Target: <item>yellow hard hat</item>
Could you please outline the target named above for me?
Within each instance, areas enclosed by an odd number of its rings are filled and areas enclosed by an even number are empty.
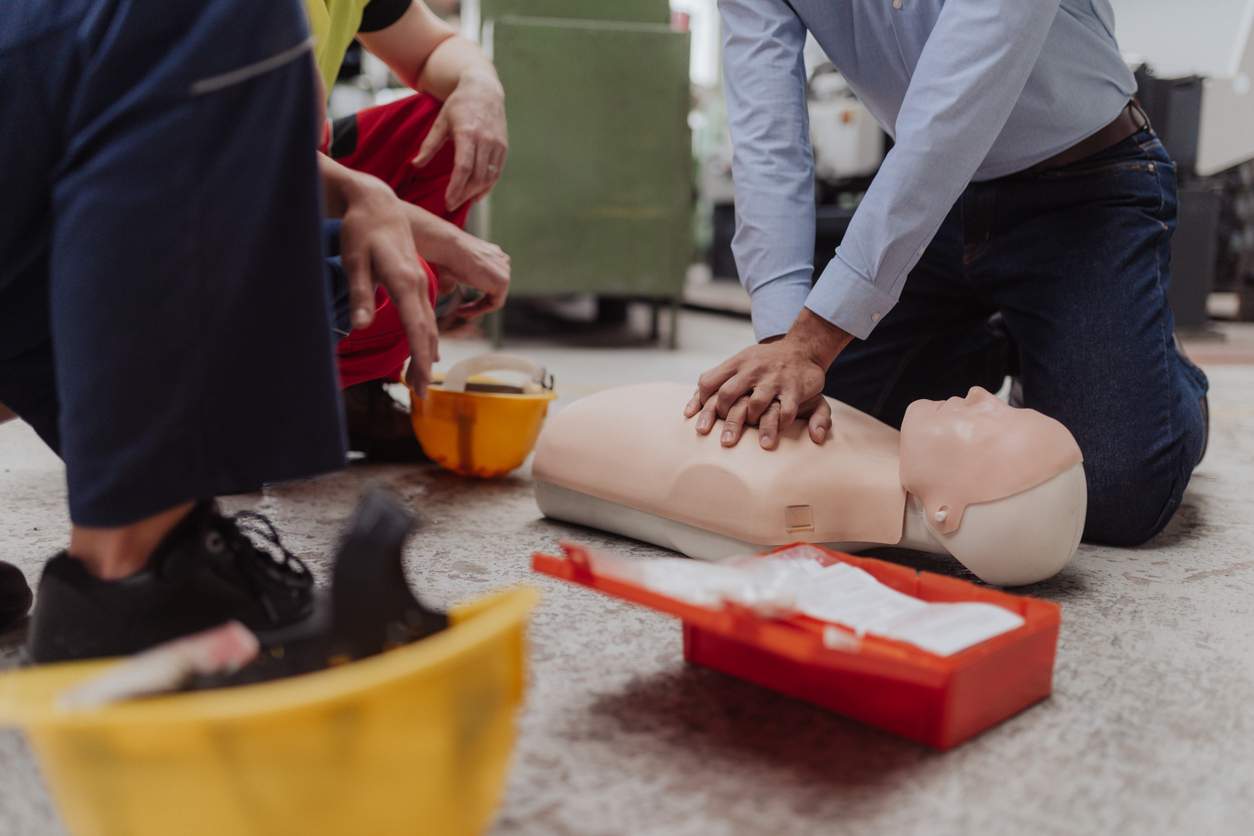
[[[0,723],[21,726],[34,749],[53,797],[71,833],[105,836],[278,836],[282,834],[423,834],[427,836],[471,836],[487,830],[503,791],[526,664],[525,621],[538,596],[531,588],[517,588],[452,609],[450,629],[384,654],[310,674],[258,684],[132,700],[93,710],[70,710],[58,704],[58,696],[101,671],[112,661],[73,662],[27,668],[0,675]]]
[[[456,364],[440,382],[430,385],[425,401],[411,396],[411,413],[415,433],[426,454],[443,467],[463,475],[490,478],[505,474],[520,466],[533,449],[551,401],[557,397],[544,370],[528,359],[514,355],[497,353],[477,356]],[[511,386],[482,375],[492,371],[513,371],[528,375],[528,380],[521,386]]]

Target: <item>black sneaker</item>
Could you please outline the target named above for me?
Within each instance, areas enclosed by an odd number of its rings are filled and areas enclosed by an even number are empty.
[[[22,572],[13,565],[0,561],[0,633],[5,631],[19,622],[27,614],[33,599],[32,593]]]
[[[80,562],[63,552],[52,558],[45,567],[35,605],[26,656],[31,662],[42,663],[130,654],[174,638],[197,632],[235,618],[251,629],[265,646],[291,640],[315,628],[317,610],[311,574],[302,562],[282,547],[272,525],[262,515],[246,512],[225,519],[212,501],[198,503],[155,550],[147,566],[136,574],[118,581],[104,581],[91,576]],[[243,531],[254,533],[273,554],[260,550]]]

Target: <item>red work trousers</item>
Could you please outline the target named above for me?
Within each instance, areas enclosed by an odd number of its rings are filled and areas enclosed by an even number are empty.
[[[453,170],[454,144],[447,141],[428,164],[419,169],[411,165],[439,113],[442,103],[430,96],[417,94],[389,104],[366,109],[334,122],[327,151],[339,164],[377,177],[387,183],[400,198],[464,229],[470,202],[451,211],[446,208],[444,198]],[[402,366],[409,354],[407,336],[397,310],[382,287],[376,290],[377,311],[371,326],[353,330],[336,345],[341,387],[379,378],[399,380]],[[420,258],[428,276],[430,297],[433,307],[438,286],[436,269]]]

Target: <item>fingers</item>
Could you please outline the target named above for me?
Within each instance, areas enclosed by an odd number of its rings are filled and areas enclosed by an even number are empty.
[[[503,306],[509,289],[511,274],[511,258],[495,245],[466,235],[468,245],[464,251],[467,257],[467,267],[461,271],[461,281],[468,286],[480,291],[484,294],[480,299],[468,304],[461,315],[475,315],[492,311]]]
[[[457,287],[458,283],[456,277],[447,269],[437,270],[438,280],[438,291],[441,295],[452,293]]]
[[[428,388],[432,381],[432,365],[439,360],[438,341],[434,339],[424,339],[419,336],[417,331],[410,331],[411,360],[406,373],[406,379],[411,388],[420,399],[426,399]],[[431,329],[435,328],[435,322],[432,318]]]
[[[745,420],[750,424],[756,424],[759,417],[774,398],[776,393],[769,383],[762,381],[755,383],[749,381],[742,375],[736,375],[724,384],[713,399],[717,402],[718,414],[725,416],[744,399]]]
[[[479,148],[476,155],[477,165],[474,178],[468,186],[474,192],[469,198],[474,199],[479,196],[487,194],[500,178],[504,154],[502,149],[489,146],[485,148]]]
[[[487,154],[479,154],[476,158],[485,160],[483,169],[467,186],[468,191],[474,190],[466,199],[476,202],[486,197],[500,179],[506,155],[506,149],[497,145],[491,148]]]
[[[449,138],[450,122],[446,111],[442,110],[434,122],[416,157],[412,160],[411,165],[421,168],[431,162],[437,152]]]
[[[454,164],[445,198],[447,209],[452,210],[462,205],[471,193],[467,187],[475,173],[476,165],[484,165],[483,161],[477,161],[477,146],[472,135],[467,131],[454,130],[453,137],[455,148]]]
[[[499,181],[507,150],[506,146],[490,138],[481,137],[476,131],[454,129],[453,136],[456,149],[454,167],[446,197],[446,204],[450,210],[470,201],[476,201],[486,196]]]
[[[825,368],[811,357],[804,346],[780,340],[750,346],[700,377],[696,391],[684,407],[684,416],[695,419],[697,433],[708,434],[719,416],[727,418],[721,437],[727,436],[725,444],[732,446],[738,441],[746,424],[759,426],[761,446],[771,450],[799,416],[814,417],[809,426],[812,438],[819,442],[831,426],[830,409],[820,395],[825,381]]]
[[[813,404],[796,405],[786,400],[774,400],[755,418],[751,417],[752,395],[744,395],[737,399],[728,410],[720,437],[720,443],[727,448],[735,446],[743,434],[745,426],[756,424],[759,428],[759,441],[762,448],[770,450],[776,448],[780,436],[796,419],[799,413],[809,413],[808,428],[811,441],[820,445],[832,427],[831,407],[820,395]],[[697,431],[702,434],[708,434],[714,425],[719,413],[715,399],[711,398],[697,411]],[[697,402],[698,395],[694,395],[688,407]]]
[[[735,374],[737,355],[700,376],[696,393],[686,406],[684,411],[685,417],[690,418],[701,412],[697,422],[697,431],[704,434],[709,431],[715,415],[725,416],[732,403],[746,392],[736,390],[735,384],[727,385]],[[711,397],[716,393],[724,400],[725,406],[720,408],[719,399]]]
[[[717,401],[714,399],[708,399],[696,414],[696,431],[700,434],[704,435],[709,433],[712,428],[717,417]]]
[[[758,422],[759,428],[759,440],[761,448],[769,450],[774,448],[778,438],[778,434],[781,429],[780,424],[781,406],[779,401],[773,401],[761,415]]]
[[[699,387],[683,410],[685,418],[690,418],[696,414],[701,408],[704,402]]]
[[[438,359],[438,327],[429,300],[427,288],[429,278],[410,249],[403,257],[390,260],[380,259],[379,279],[386,287],[406,332],[411,358],[406,379],[420,398],[424,398],[431,379],[431,367]]]
[[[438,327],[424,287],[419,289],[417,282],[406,290],[388,289],[405,328],[411,355],[411,359],[406,376],[411,387],[420,398],[425,398],[432,376],[432,365],[439,360],[438,343]]]
[[[724,422],[724,427],[720,439],[721,444],[725,447],[733,447],[739,441],[744,428],[749,408],[750,398],[746,396],[739,399],[730,407]]]
[[[808,422],[809,433],[810,437],[815,444],[821,444],[829,432],[832,426],[831,408],[825,399],[820,396],[819,401],[810,415]]]
[[[704,404],[713,394],[719,391],[727,381],[733,377],[737,368],[737,355],[701,375],[698,380],[698,394],[700,402]]]
[[[489,156],[489,164],[487,168],[488,175],[487,180],[487,190],[490,190],[500,178],[508,151],[507,146],[497,144],[493,148]]]
[[[697,394],[685,409],[686,412],[699,400],[704,402],[696,413],[696,429],[699,434],[706,434],[712,428],[717,417],[729,417],[733,406],[748,393],[738,390],[738,381],[734,378],[726,382],[717,390],[717,396],[712,392],[707,396],[703,392],[709,380],[716,380],[722,375],[721,366],[702,376]],[[739,417],[743,423],[743,410]],[[735,432],[737,439],[740,432]]]
[[[756,390],[748,381],[748,377],[740,374],[742,355],[746,352],[742,352],[700,376],[697,391],[685,407],[684,414],[689,418],[702,413],[698,418],[697,431],[703,433],[708,432],[715,416],[727,416],[735,404],[743,397],[753,394],[754,398],[752,414],[748,423],[755,423],[774,397],[774,390],[766,385]],[[749,410],[750,405],[747,401],[744,409]]]
[[[386,288],[406,331],[411,357],[407,377],[419,397],[424,397],[431,378],[431,366],[438,358],[438,331],[428,294],[429,286],[428,275],[414,250],[411,228],[399,200],[388,186],[375,178],[361,175],[345,193],[345,205],[340,232],[341,255],[349,281],[350,315],[354,329],[369,325],[374,319],[374,295],[376,283]]]
[[[781,393],[778,398],[769,403],[758,419],[760,445],[765,449],[774,449],[781,434],[791,426],[798,413],[798,407],[795,399],[791,394]]]
[[[349,291],[349,305],[351,328],[358,329],[367,327],[373,322],[375,310],[375,289],[370,260],[368,252],[351,246],[344,248],[342,262],[348,277]]]
[[[484,294],[477,299],[459,306],[456,312],[459,317],[467,319],[496,310],[503,306],[504,297],[495,297],[491,294]]]
[[[757,386],[750,391],[746,417],[747,422],[752,425],[758,424],[761,418],[765,413],[776,401],[776,393],[765,387]]]

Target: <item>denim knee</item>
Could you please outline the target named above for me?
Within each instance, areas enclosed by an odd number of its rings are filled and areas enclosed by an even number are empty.
[[[1088,485],[1088,505],[1083,540],[1091,543],[1128,547],[1141,545],[1163,530],[1181,505],[1184,491],[1201,454],[1203,431],[1199,413],[1197,421],[1186,427],[1164,466],[1159,467],[1150,462],[1131,459],[1104,468],[1100,462],[1085,462]]]

